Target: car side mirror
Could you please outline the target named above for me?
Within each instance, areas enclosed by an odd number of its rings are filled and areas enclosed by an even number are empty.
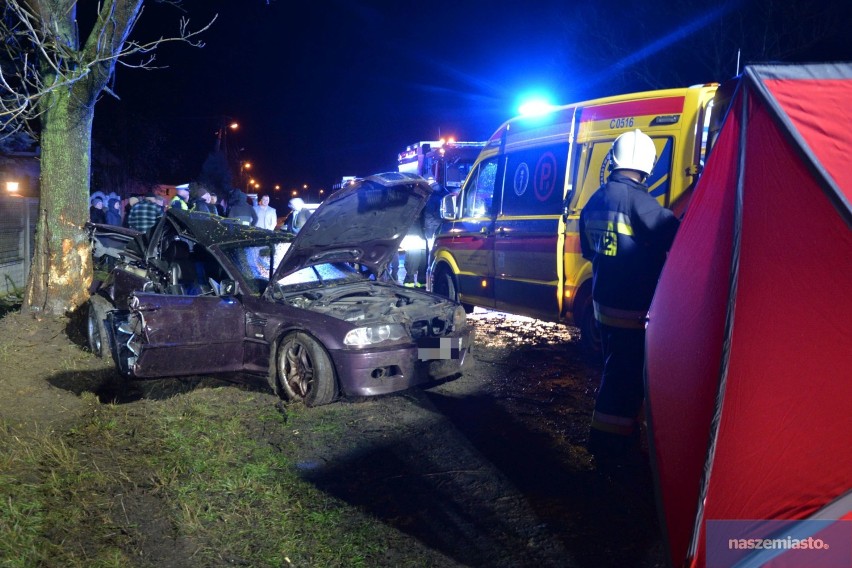
[[[457,218],[457,201],[458,193],[453,193],[443,197],[441,203],[440,215],[443,220],[453,220]]]
[[[239,294],[240,291],[237,282],[232,280],[222,280],[220,284],[221,296],[233,296]]]

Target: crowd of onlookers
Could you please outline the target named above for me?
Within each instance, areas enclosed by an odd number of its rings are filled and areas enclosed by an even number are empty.
[[[233,219],[243,224],[274,230],[278,225],[277,211],[269,205],[269,196],[264,195],[255,200],[248,197],[246,193],[237,189],[232,190],[226,199],[220,201],[216,193],[209,191],[203,184],[193,183],[176,187],[175,195],[169,200],[158,194],[151,192],[143,196],[133,196],[123,201],[115,192],[108,195],[96,191],[91,197],[89,214],[90,222],[121,226],[144,232],[154,226],[167,208],[177,208],[187,211],[201,212]]]

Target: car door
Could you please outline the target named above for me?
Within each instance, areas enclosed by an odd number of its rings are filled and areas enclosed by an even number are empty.
[[[461,216],[453,225],[453,236],[452,247],[459,272],[457,276],[461,301],[487,307],[494,307],[494,217],[496,212],[495,191],[498,185],[498,156],[480,162],[461,192]]]
[[[190,296],[137,292],[131,299],[131,309],[126,322],[115,322],[114,332],[118,346],[119,367],[126,373],[135,377],[157,377],[235,371],[243,369],[245,333],[245,311],[239,298],[231,296]]]

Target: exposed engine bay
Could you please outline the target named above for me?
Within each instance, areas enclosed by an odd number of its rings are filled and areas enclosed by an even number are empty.
[[[351,322],[362,322],[379,321],[404,323],[410,326],[415,337],[419,335],[416,331],[425,324],[436,335],[448,333],[453,329],[453,320],[457,305],[447,299],[419,291],[410,291],[400,286],[371,282],[316,288],[303,292],[288,294],[279,291],[273,296],[276,300],[297,308],[313,311]]]

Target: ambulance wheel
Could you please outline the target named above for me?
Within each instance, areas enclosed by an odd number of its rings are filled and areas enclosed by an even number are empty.
[[[448,298],[454,301],[459,302],[457,287],[455,280],[451,272],[446,268],[441,268],[437,273],[433,281],[433,292],[437,294]],[[474,309],[473,305],[465,303],[461,303],[466,313],[472,313]]]
[[[458,301],[455,283],[452,274],[445,268],[441,268],[434,277],[433,292],[454,301]]]

